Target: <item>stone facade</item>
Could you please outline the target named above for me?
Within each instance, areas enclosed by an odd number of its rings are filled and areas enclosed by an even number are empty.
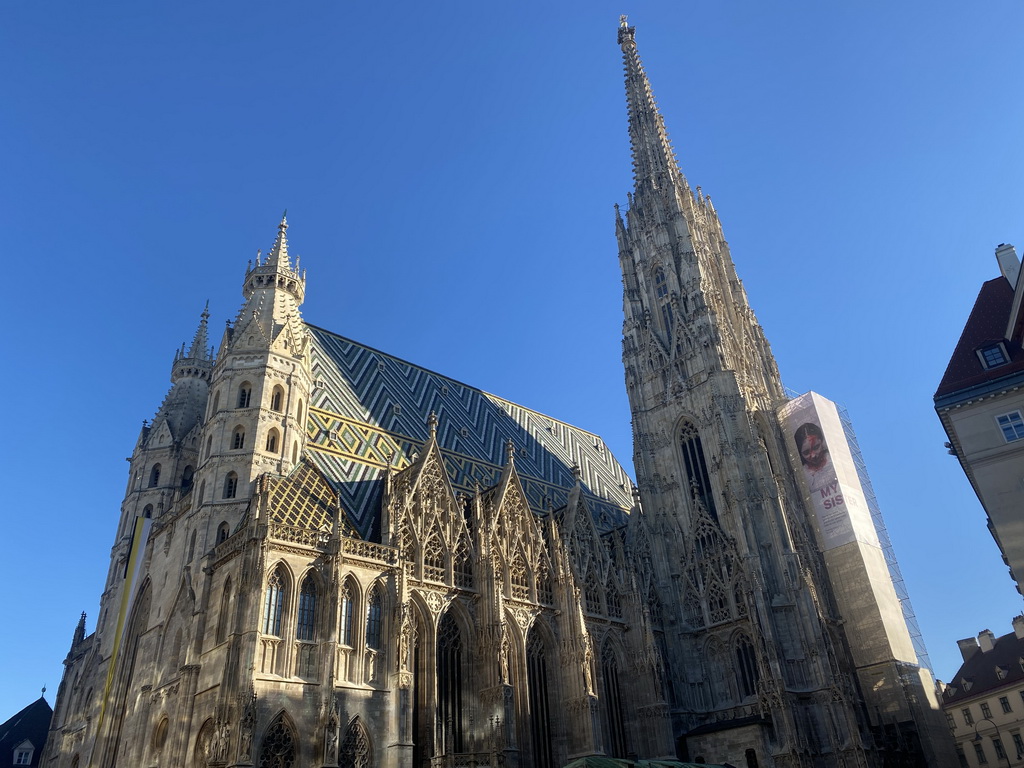
[[[75,632],[43,764],[53,768],[131,766],[387,767],[496,766],[554,768],[582,756],[694,758],[752,766],[921,765],[944,765],[913,706],[885,723],[869,718],[870,694],[859,686],[840,618],[786,453],[776,411],[785,400],[771,353],[743,292],[710,198],[692,192],[678,168],[626,22],[618,36],[624,58],[637,189],[616,226],[624,279],[624,366],[633,416],[637,489],[596,436],[302,322],[305,275],[289,256],[285,219],[270,254],[246,270],[243,307],[214,354],[208,347],[206,311],[192,344],[174,357],[171,392],[137,442],[95,633]]]

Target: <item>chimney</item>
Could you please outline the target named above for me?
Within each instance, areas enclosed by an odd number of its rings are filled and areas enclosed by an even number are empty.
[[[1021,265],[1013,245],[1007,244],[1000,244],[996,249],[995,253],[1002,274],[1009,282],[1011,287],[1015,289],[1020,271]]]
[[[978,636],[978,643],[982,652],[987,652],[992,650],[994,646],[995,638],[991,630],[985,629],[980,632]]]
[[[962,657],[965,662],[971,658],[979,649],[978,640],[973,637],[963,639],[956,641],[961,652]]]
[[[1017,639],[1024,639],[1024,614],[1013,617],[1012,623],[1015,635]]]

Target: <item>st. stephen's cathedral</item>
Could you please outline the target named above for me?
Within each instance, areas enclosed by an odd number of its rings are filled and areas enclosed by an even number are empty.
[[[448,766],[558,768],[574,763],[698,760],[742,766],[939,766],[954,758],[927,671],[886,632],[858,630],[871,588],[844,602],[838,590],[851,579],[825,558],[779,413],[787,401],[773,356],[738,279],[715,207],[689,185],[678,166],[626,19],[617,30],[623,59],[635,188],[615,223],[624,287],[623,364],[633,422],[636,487],[598,436],[311,325],[301,315],[306,277],[290,257],[285,219],[270,252],[246,271],[243,306],[213,353],[204,312],[192,342],[174,357],[169,393],[137,439],[94,633],[87,634],[84,614],[73,638],[42,763],[47,768],[242,767],[442,768]]]

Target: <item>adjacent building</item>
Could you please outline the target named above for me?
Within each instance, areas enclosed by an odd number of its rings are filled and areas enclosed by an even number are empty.
[[[983,630],[978,636],[957,641],[964,661],[947,686],[943,686],[942,703],[950,729],[956,742],[956,750],[961,766],[1015,766],[1024,763],[1024,615],[1013,618],[1013,632],[996,638],[990,630]]]
[[[1024,395],[1024,282],[1020,278],[1021,264],[1013,246],[1004,244],[995,249],[1001,275],[983,284],[934,398],[935,407],[949,438],[949,450],[956,456],[987,514],[989,528],[1020,592],[1024,571]]]
[[[52,709],[44,697],[40,697],[0,725],[0,766],[39,766],[43,764],[41,760],[51,721]]]
[[[44,765],[53,768],[133,766],[381,767],[494,766],[556,768],[584,756],[702,760],[751,767],[953,766],[953,745],[907,632],[878,544],[857,516],[852,540],[825,533],[801,457],[813,452],[780,415],[788,403],[772,353],[745,295],[713,204],[681,173],[636,48],[634,29],[623,19],[617,33],[624,64],[635,186],[615,224],[624,289],[623,361],[634,430],[635,486],[598,436],[309,323],[301,315],[307,279],[289,254],[288,223],[282,219],[273,248],[244,275],[242,308],[213,351],[204,310],[192,342],[173,357],[171,390],[135,444],[95,632],[79,624],[67,659]]]

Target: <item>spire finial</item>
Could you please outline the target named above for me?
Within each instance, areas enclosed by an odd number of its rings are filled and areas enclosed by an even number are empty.
[[[436,415],[434,411],[431,411],[428,416],[427,423],[431,439],[435,439],[436,435],[438,420]]]
[[[278,234],[270,252],[264,264],[266,266],[284,266],[287,270],[291,268],[288,252],[287,236],[286,233],[288,228],[287,217],[287,210],[285,210],[278,226]]]
[[[624,24],[623,16],[618,32],[618,41],[623,53],[626,92],[629,122],[629,132],[633,157],[634,177],[639,191],[641,181],[656,179],[659,187],[679,179],[685,186],[685,181],[678,167],[662,117],[655,101],[651,87],[638,53],[635,41],[635,28]]]
[[[201,315],[201,319],[188,352],[188,357],[192,358],[207,359],[209,345],[208,340],[208,320],[210,316],[209,309],[209,300],[207,300]]]
[[[515,453],[515,444],[511,438],[507,440],[505,445],[507,461],[511,464],[513,462]]]

